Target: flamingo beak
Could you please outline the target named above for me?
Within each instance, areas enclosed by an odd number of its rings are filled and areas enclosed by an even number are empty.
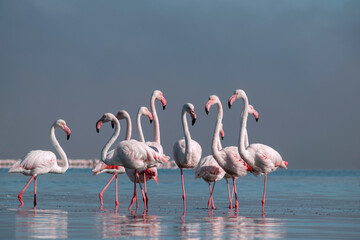
[[[208,116],[209,111],[208,111],[207,107],[205,107],[205,111]]]
[[[161,102],[163,106],[163,110],[165,110],[166,106],[167,103],[165,98],[163,96],[161,99]]]
[[[96,124],[96,130],[98,134],[99,132],[99,130],[103,122],[101,121],[103,120],[99,120]]]
[[[156,175],[151,178],[158,184],[158,180],[157,175]]]
[[[236,99],[236,95],[233,95],[229,98],[228,102],[228,106],[230,110],[233,103]]]
[[[114,129],[115,124],[112,120],[111,125],[111,127]]]
[[[196,121],[196,118],[193,118],[192,121],[192,125],[194,125]]]
[[[69,140],[70,136],[70,134],[67,135],[67,140]]]

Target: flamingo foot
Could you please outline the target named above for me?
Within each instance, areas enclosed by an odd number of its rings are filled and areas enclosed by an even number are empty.
[[[22,197],[19,193],[18,198],[20,202],[19,208],[20,206],[21,208],[24,204],[24,202],[22,201]]]

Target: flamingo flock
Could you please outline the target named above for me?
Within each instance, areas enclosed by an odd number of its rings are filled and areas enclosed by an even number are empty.
[[[259,114],[249,102],[245,90],[237,89],[227,102],[230,109],[237,99],[243,99],[243,109],[240,116],[240,125],[239,140],[237,146],[222,147],[220,137],[224,138],[223,123],[223,109],[220,99],[215,95],[211,95],[205,105],[205,113],[209,113],[211,106],[216,105],[218,110],[211,146],[211,155],[202,158],[202,146],[191,137],[187,115],[191,120],[191,125],[195,124],[197,118],[194,105],[190,103],[184,104],[181,109],[181,120],[184,137],[174,143],[172,152],[174,160],[180,170],[183,207],[183,216],[185,216],[186,206],[186,199],[183,168],[194,169],[195,178],[201,178],[209,184],[210,197],[207,203],[207,208],[215,209],[213,195],[216,182],[224,178],[226,180],[229,199],[229,208],[238,211],[239,203],[236,185],[236,180],[250,173],[256,176],[265,175],[263,197],[261,202],[263,215],[264,212],[267,175],[279,168],[287,168],[288,162],[284,161],[279,153],[269,146],[259,143],[249,144],[248,135],[246,127],[248,115],[252,114],[258,122]],[[152,179],[158,183],[157,174],[157,168],[169,161],[170,157],[164,154],[160,138],[160,125],[155,106],[155,100],[160,101],[164,111],[167,102],[161,90],[155,90],[150,99],[151,112],[144,106],[139,108],[137,116],[137,128],[140,140],[131,139],[132,129],[131,118],[127,111],[121,110],[115,115],[111,113],[105,113],[96,123],[96,131],[100,132],[102,125],[109,122],[113,128],[114,132],[101,150],[101,161],[91,170],[95,176],[104,172],[113,175],[99,194],[100,204],[100,210],[103,206],[103,194],[111,182],[115,179],[115,207],[119,207],[117,178],[119,174],[126,173],[130,181],[134,183],[134,193],[128,208],[130,210],[136,200],[136,210],[138,206],[137,191],[136,187],[138,183],[143,199],[145,212],[148,210],[148,200],[146,182]],[[36,207],[36,187],[38,175],[49,173],[64,174],[70,166],[65,152],[61,147],[55,136],[55,129],[59,128],[64,131],[69,139],[71,131],[64,120],[60,119],[52,124],[50,130],[50,141],[60,157],[59,162],[55,153],[50,151],[36,150],[30,151],[23,159],[18,161],[9,169],[9,173],[22,173],[30,178],[18,196],[21,207],[24,203],[21,196],[29,185],[34,179],[34,207]],[[154,141],[145,141],[141,124],[141,116],[147,116],[150,122],[154,124]],[[120,133],[121,128],[120,123],[121,119],[126,119],[126,134],[125,139],[115,144]],[[230,192],[228,179],[232,179],[233,184]],[[231,202],[235,193],[235,207]]]

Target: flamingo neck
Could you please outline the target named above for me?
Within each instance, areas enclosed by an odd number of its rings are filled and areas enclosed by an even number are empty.
[[[141,115],[143,115],[139,112],[138,111],[137,120],[137,126],[139,138],[139,141],[144,142],[145,142],[145,141],[142,129],[141,120]]]
[[[212,153],[214,157],[217,161],[221,159],[220,157],[220,153],[221,147],[220,139],[219,134],[220,136],[221,125],[223,117],[223,111],[222,104],[219,102],[217,102],[218,110],[217,120],[215,126],[212,142]]]
[[[60,145],[56,138],[55,133],[55,123],[50,129],[50,139],[51,143],[54,147],[58,153],[60,157],[60,159],[64,162],[64,166],[60,166],[52,171],[54,173],[65,173],[68,168],[69,168],[69,164],[68,159],[66,154]]]
[[[156,98],[153,95],[150,102],[151,108],[151,109],[153,117],[154,131],[154,141],[160,144],[160,133],[159,122],[156,110],[155,103]]]
[[[132,125],[130,116],[126,111],[125,116],[126,121],[127,125],[126,132],[125,140],[129,140],[131,139],[132,129]]]
[[[107,164],[108,165],[115,165],[113,164],[112,164],[112,160],[111,158],[107,158],[107,154],[109,149],[111,146],[115,141],[118,137],[120,133],[120,124],[117,118],[115,117],[114,117],[111,119],[114,123],[115,121],[115,129],[113,134],[106,144],[104,146],[101,153],[101,160]]]
[[[249,108],[248,99],[246,95],[242,97],[242,98],[244,102],[244,106],[243,111],[241,114],[241,125],[239,139],[239,153],[242,159],[252,168],[254,165],[254,158],[251,158],[250,154],[245,145],[246,143],[247,136],[247,132],[246,128],[248,115]]]
[[[192,139],[191,138],[190,132],[188,128],[188,124],[186,118],[186,112],[184,109],[182,112],[182,123],[183,129],[185,140],[185,155],[187,159],[188,154],[190,154],[191,142]]]

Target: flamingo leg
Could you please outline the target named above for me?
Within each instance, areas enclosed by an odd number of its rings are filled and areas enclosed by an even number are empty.
[[[232,209],[233,208],[232,203],[232,194],[230,198],[230,192],[229,185],[227,177],[226,179],[227,186],[229,201],[229,209]]]
[[[236,182],[236,180],[233,176],[233,185],[235,196],[235,203],[236,213],[238,210],[238,200],[236,186],[235,180]]]
[[[104,192],[107,188],[116,175],[117,174],[113,174],[113,175],[106,185],[103,189],[99,194],[99,197],[101,204],[100,208],[102,208],[103,204],[103,194]]]
[[[133,197],[130,204],[128,208],[128,210],[130,210],[132,206],[136,199],[137,205],[137,209],[138,207],[137,195],[136,184],[136,180],[135,178],[134,185],[134,190]]]
[[[37,187],[37,177],[34,177],[34,209],[36,207],[37,203],[36,199]]]
[[[180,168],[181,172],[181,176],[182,186],[183,195],[182,199],[183,197],[183,202],[184,212],[185,214],[186,204],[186,199],[185,190],[184,183],[183,174],[183,170],[184,169]]]
[[[214,181],[212,189],[210,193],[211,194],[210,197],[209,201],[211,198],[212,202],[212,209],[216,209],[216,206],[215,208],[213,197],[212,197],[215,185],[216,181]],[[209,206],[208,207],[209,209]]]
[[[146,204],[148,207],[148,199],[147,195],[146,180],[146,175],[145,170],[143,174],[144,181],[144,185],[146,200]]]
[[[28,181],[27,183],[20,193],[19,192],[18,198],[21,204],[20,203],[20,208],[24,203],[22,200],[22,195],[30,183],[34,178],[36,176],[32,176]]]
[[[115,192],[115,196],[116,194],[115,199],[115,205],[116,207],[119,206],[118,195],[118,177],[116,173],[115,176],[115,189],[116,187]]]
[[[266,175],[265,173],[264,185],[264,189],[262,203],[262,212],[264,213],[265,198],[266,188],[267,173]]]
[[[211,197],[212,190],[211,189],[211,185],[209,181],[208,185],[209,183],[209,190],[210,196],[208,202],[208,210],[210,208],[211,200],[212,200]]]
[[[135,170],[136,176],[139,182],[140,187],[142,192],[144,204],[145,211],[147,211],[147,207],[146,198],[147,198],[145,193],[144,192],[144,191],[141,184],[139,174],[137,170]]]

